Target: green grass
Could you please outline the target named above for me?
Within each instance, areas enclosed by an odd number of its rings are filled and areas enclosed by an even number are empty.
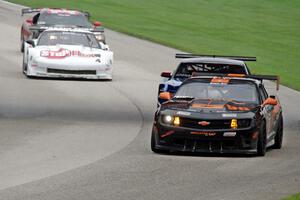
[[[294,0],[204,0],[88,0],[53,0],[49,1],[39,0],[10,0],[10,1],[34,7],[57,7],[74,8],[91,11],[92,19],[96,19],[104,23],[106,27],[135,36],[153,41],[189,52],[208,54],[241,55],[254,55],[258,57],[258,62],[249,64],[252,71],[256,73],[277,74],[281,76],[282,83],[287,86],[300,90],[300,68],[299,64],[300,48],[300,0]]]
[[[282,200],[300,200],[300,193],[293,195]]]

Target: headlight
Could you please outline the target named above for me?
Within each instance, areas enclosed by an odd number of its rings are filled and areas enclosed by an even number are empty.
[[[163,118],[163,122],[169,124],[171,124],[173,121],[173,117],[169,115],[165,115]]]
[[[179,126],[180,124],[180,118],[179,117],[175,117],[174,120],[174,122],[173,122],[175,126]]]
[[[104,34],[95,34],[96,39],[99,41],[105,41],[105,37]]]
[[[249,119],[239,119],[238,122],[238,127],[241,128],[246,128],[250,126],[251,124],[251,120]]]
[[[164,115],[162,118],[162,120],[164,123],[176,126],[179,126],[180,124],[180,117],[176,116],[174,117],[170,115]]]
[[[231,122],[231,128],[233,129],[242,128],[246,128],[250,126],[251,124],[251,120],[249,119],[232,119]]]
[[[231,122],[231,128],[235,129],[239,128],[238,127],[237,119],[232,119]]]

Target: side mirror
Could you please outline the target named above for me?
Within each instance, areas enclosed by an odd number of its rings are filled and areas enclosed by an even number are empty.
[[[173,97],[172,96],[170,92],[162,92],[159,94],[159,98],[165,100],[169,100]]]
[[[33,47],[35,47],[35,43],[34,40],[26,40],[26,44],[27,43]]]
[[[270,105],[274,106],[278,104],[278,102],[275,98],[271,97],[269,97],[263,102],[262,106],[269,105]]]
[[[103,24],[101,22],[97,21],[96,21],[92,24],[96,27],[101,26]]]
[[[102,43],[104,42],[99,42],[99,46],[100,45],[102,50],[110,50],[109,47],[109,45]]]
[[[161,77],[167,78],[171,78],[172,74],[172,73],[168,71],[165,71],[161,73]]]
[[[33,23],[33,19],[31,18],[29,19],[27,19],[26,22],[32,25]]]

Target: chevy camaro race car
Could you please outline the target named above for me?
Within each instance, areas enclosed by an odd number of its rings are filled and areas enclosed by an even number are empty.
[[[228,56],[205,55],[184,54],[176,54],[175,58],[183,58],[174,73],[168,72],[162,72],[161,76],[165,78],[159,86],[158,93],[158,104],[159,104],[165,101],[159,98],[159,93],[166,92],[175,93],[177,89],[183,81],[192,76],[193,73],[198,72],[206,73],[229,74],[243,74],[250,75],[250,71],[244,61],[256,61],[255,57]]]
[[[88,21],[89,13],[75,10],[57,9],[44,8],[40,9],[24,8],[26,9],[22,9],[22,16],[25,14],[37,13],[33,17],[28,19],[22,24],[21,31],[21,51],[24,52],[24,42],[29,39],[36,39],[39,35],[42,32],[50,27],[79,28],[90,31],[94,33],[98,41],[105,43],[104,29],[101,25],[101,23],[96,21],[92,24]]]
[[[112,80],[112,73],[113,51],[108,50],[107,46],[97,41],[94,34],[88,31],[69,29],[48,29],[39,35],[38,39],[26,41],[24,46],[23,63],[23,72],[29,77],[51,77],[76,78],[99,79],[103,79]]]
[[[199,74],[199,76],[185,80],[172,98],[169,92],[164,92],[160,94],[160,98],[168,100],[160,106],[156,112],[152,132],[151,147],[154,152],[177,151],[187,152],[216,153],[239,153],[256,154],[264,157],[267,147],[281,148],[283,135],[283,119],[281,106],[278,100],[275,96],[269,96],[262,82],[263,79],[274,80],[278,80],[276,76],[252,75],[241,77],[216,76]]]

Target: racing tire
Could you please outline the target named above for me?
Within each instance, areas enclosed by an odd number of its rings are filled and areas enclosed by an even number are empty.
[[[21,42],[20,46],[20,50],[23,54],[24,52],[24,38],[21,30],[21,38],[20,40]]]
[[[22,71],[24,75],[27,75],[27,63],[26,65],[24,58],[24,54],[23,56],[23,60],[22,67]]]
[[[267,140],[266,131],[265,122],[263,122],[260,127],[258,140],[257,143],[257,156],[265,156],[267,147]]]
[[[167,150],[162,150],[158,149],[154,146],[157,146],[154,144],[156,144],[154,131],[152,129],[151,142],[151,150],[155,153],[161,154],[165,153],[169,153],[168,152]]]
[[[283,134],[283,118],[281,113],[280,115],[279,120],[278,124],[279,123],[277,128],[276,135],[274,139],[275,142],[273,146],[271,147],[274,149],[280,149],[282,148]]]
[[[24,53],[24,43],[25,42],[21,41],[21,45],[20,49],[21,53]]]

